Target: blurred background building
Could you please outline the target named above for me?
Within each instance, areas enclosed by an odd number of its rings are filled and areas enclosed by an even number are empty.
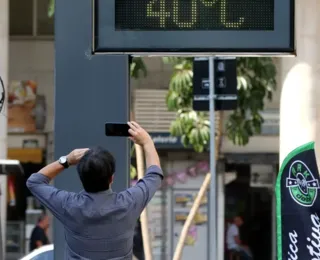
[[[7,129],[8,135],[6,140],[0,138],[0,145],[7,148],[0,150],[0,155],[5,158],[19,160],[25,174],[9,174],[7,181],[8,192],[6,226],[7,233],[5,242],[8,259],[16,259],[17,254],[21,256],[27,252],[30,233],[42,209],[25,187],[25,180],[34,172],[53,160],[54,102],[54,18],[48,18],[48,0],[0,0],[0,75],[6,82],[8,101],[8,106],[0,117],[0,133]],[[289,63],[280,58],[274,58],[278,71],[278,87],[272,102],[267,104],[263,115],[265,120],[261,135],[253,137],[245,147],[234,146],[225,136],[222,143],[221,158],[218,163],[218,218],[221,225],[226,228],[232,216],[241,215],[244,219],[245,224],[242,228],[243,239],[249,244],[257,259],[262,260],[275,259],[275,203],[273,186],[279,166],[279,114],[281,89],[290,67]],[[135,119],[150,132],[160,152],[162,164],[165,172],[165,187],[158,192],[148,208],[155,259],[171,259],[181,229],[189,208],[201,184],[208,169],[209,156],[207,152],[197,154],[191,149],[183,147],[179,138],[169,136],[169,127],[176,114],[167,111],[165,99],[172,70],[171,65],[165,65],[160,58],[144,58],[148,71],[148,77],[130,81],[135,95]],[[207,236],[207,207],[201,207],[188,237],[183,259],[205,259],[208,250],[206,242]],[[224,247],[224,231],[219,236],[219,246]],[[95,86],[88,86],[93,92]],[[203,206],[208,202],[204,199]]]

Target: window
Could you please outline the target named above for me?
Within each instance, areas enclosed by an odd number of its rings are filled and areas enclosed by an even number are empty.
[[[15,35],[24,36],[29,35],[29,36],[33,34],[33,27],[32,29],[33,21],[32,15],[33,13],[33,8],[32,4],[33,0],[11,0],[9,1],[10,9],[10,35]]]
[[[48,8],[50,0],[10,0],[10,36],[54,36],[54,17],[48,17]]]

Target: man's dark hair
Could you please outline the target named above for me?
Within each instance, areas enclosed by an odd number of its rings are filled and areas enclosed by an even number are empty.
[[[102,191],[108,190],[110,185],[111,178],[115,171],[115,160],[112,154],[105,149],[101,147],[95,147],[88,150],[81,159],[77,166],[77,170],[81,181],[85,191],[95,193]]]

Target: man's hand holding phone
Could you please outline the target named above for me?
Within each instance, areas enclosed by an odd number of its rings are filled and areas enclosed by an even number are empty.
[[[142,128],[139,124],[133,121],[129,122],[128,123],[129,127],[130,127],[128,131],[130,135],[130,137],[129,138],[135,143],[139,145],[144,146],[149,143],[153,143],[153,141],[151,137],[147,132],[146,130]]]
[[[105,132],[106,136],[121,137],[128,137],[136,144],[142,146],[145,154],[146,164],[147,168],[153,165],[160,166],[160,161],[153,141],[151,137],[146,130],[142,128],[139,124],[133,121],[131,121],[126,123],[128,124],[122,123],[109,123],[111,122],[105,124]]]

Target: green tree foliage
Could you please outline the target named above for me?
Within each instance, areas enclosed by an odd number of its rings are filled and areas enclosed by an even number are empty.
[[[133,57],[132,61],[130,65],[130,75],[131,77],[136,79],[142,76],[145,77],[147,76],[147,69],[141,57]]]
[[[230,114],[226,123],[226,133],[228,137],[234,144],[243,146],[247,144],[251,136],[261,133],[261,128],[263,121],[261,113],[264,109],[265,100],[272,100],[272,94],[276,87],[276,68],[271,58],[262,57],[264,58],[237,58],[237,64],[238,86],[238,107]],[[202,152],[208,145],[210,137],[210,124],[207,113],[194,111],[192,107],[193,89],[192,80],[193,82],[193,58],[188,58],[166,57],[163,62],[172,64],[173,68],[173,72],[166,100],[169,111],[176,111],[176,119],[171,123],[170,131],[173,136],[181,136],[183,144],[186,146],[190,145],[198,152]]]
[[[48,17],[52,17],[54,16],[55,6],[55,0],[51,0],[49,1],[48,12]]]

